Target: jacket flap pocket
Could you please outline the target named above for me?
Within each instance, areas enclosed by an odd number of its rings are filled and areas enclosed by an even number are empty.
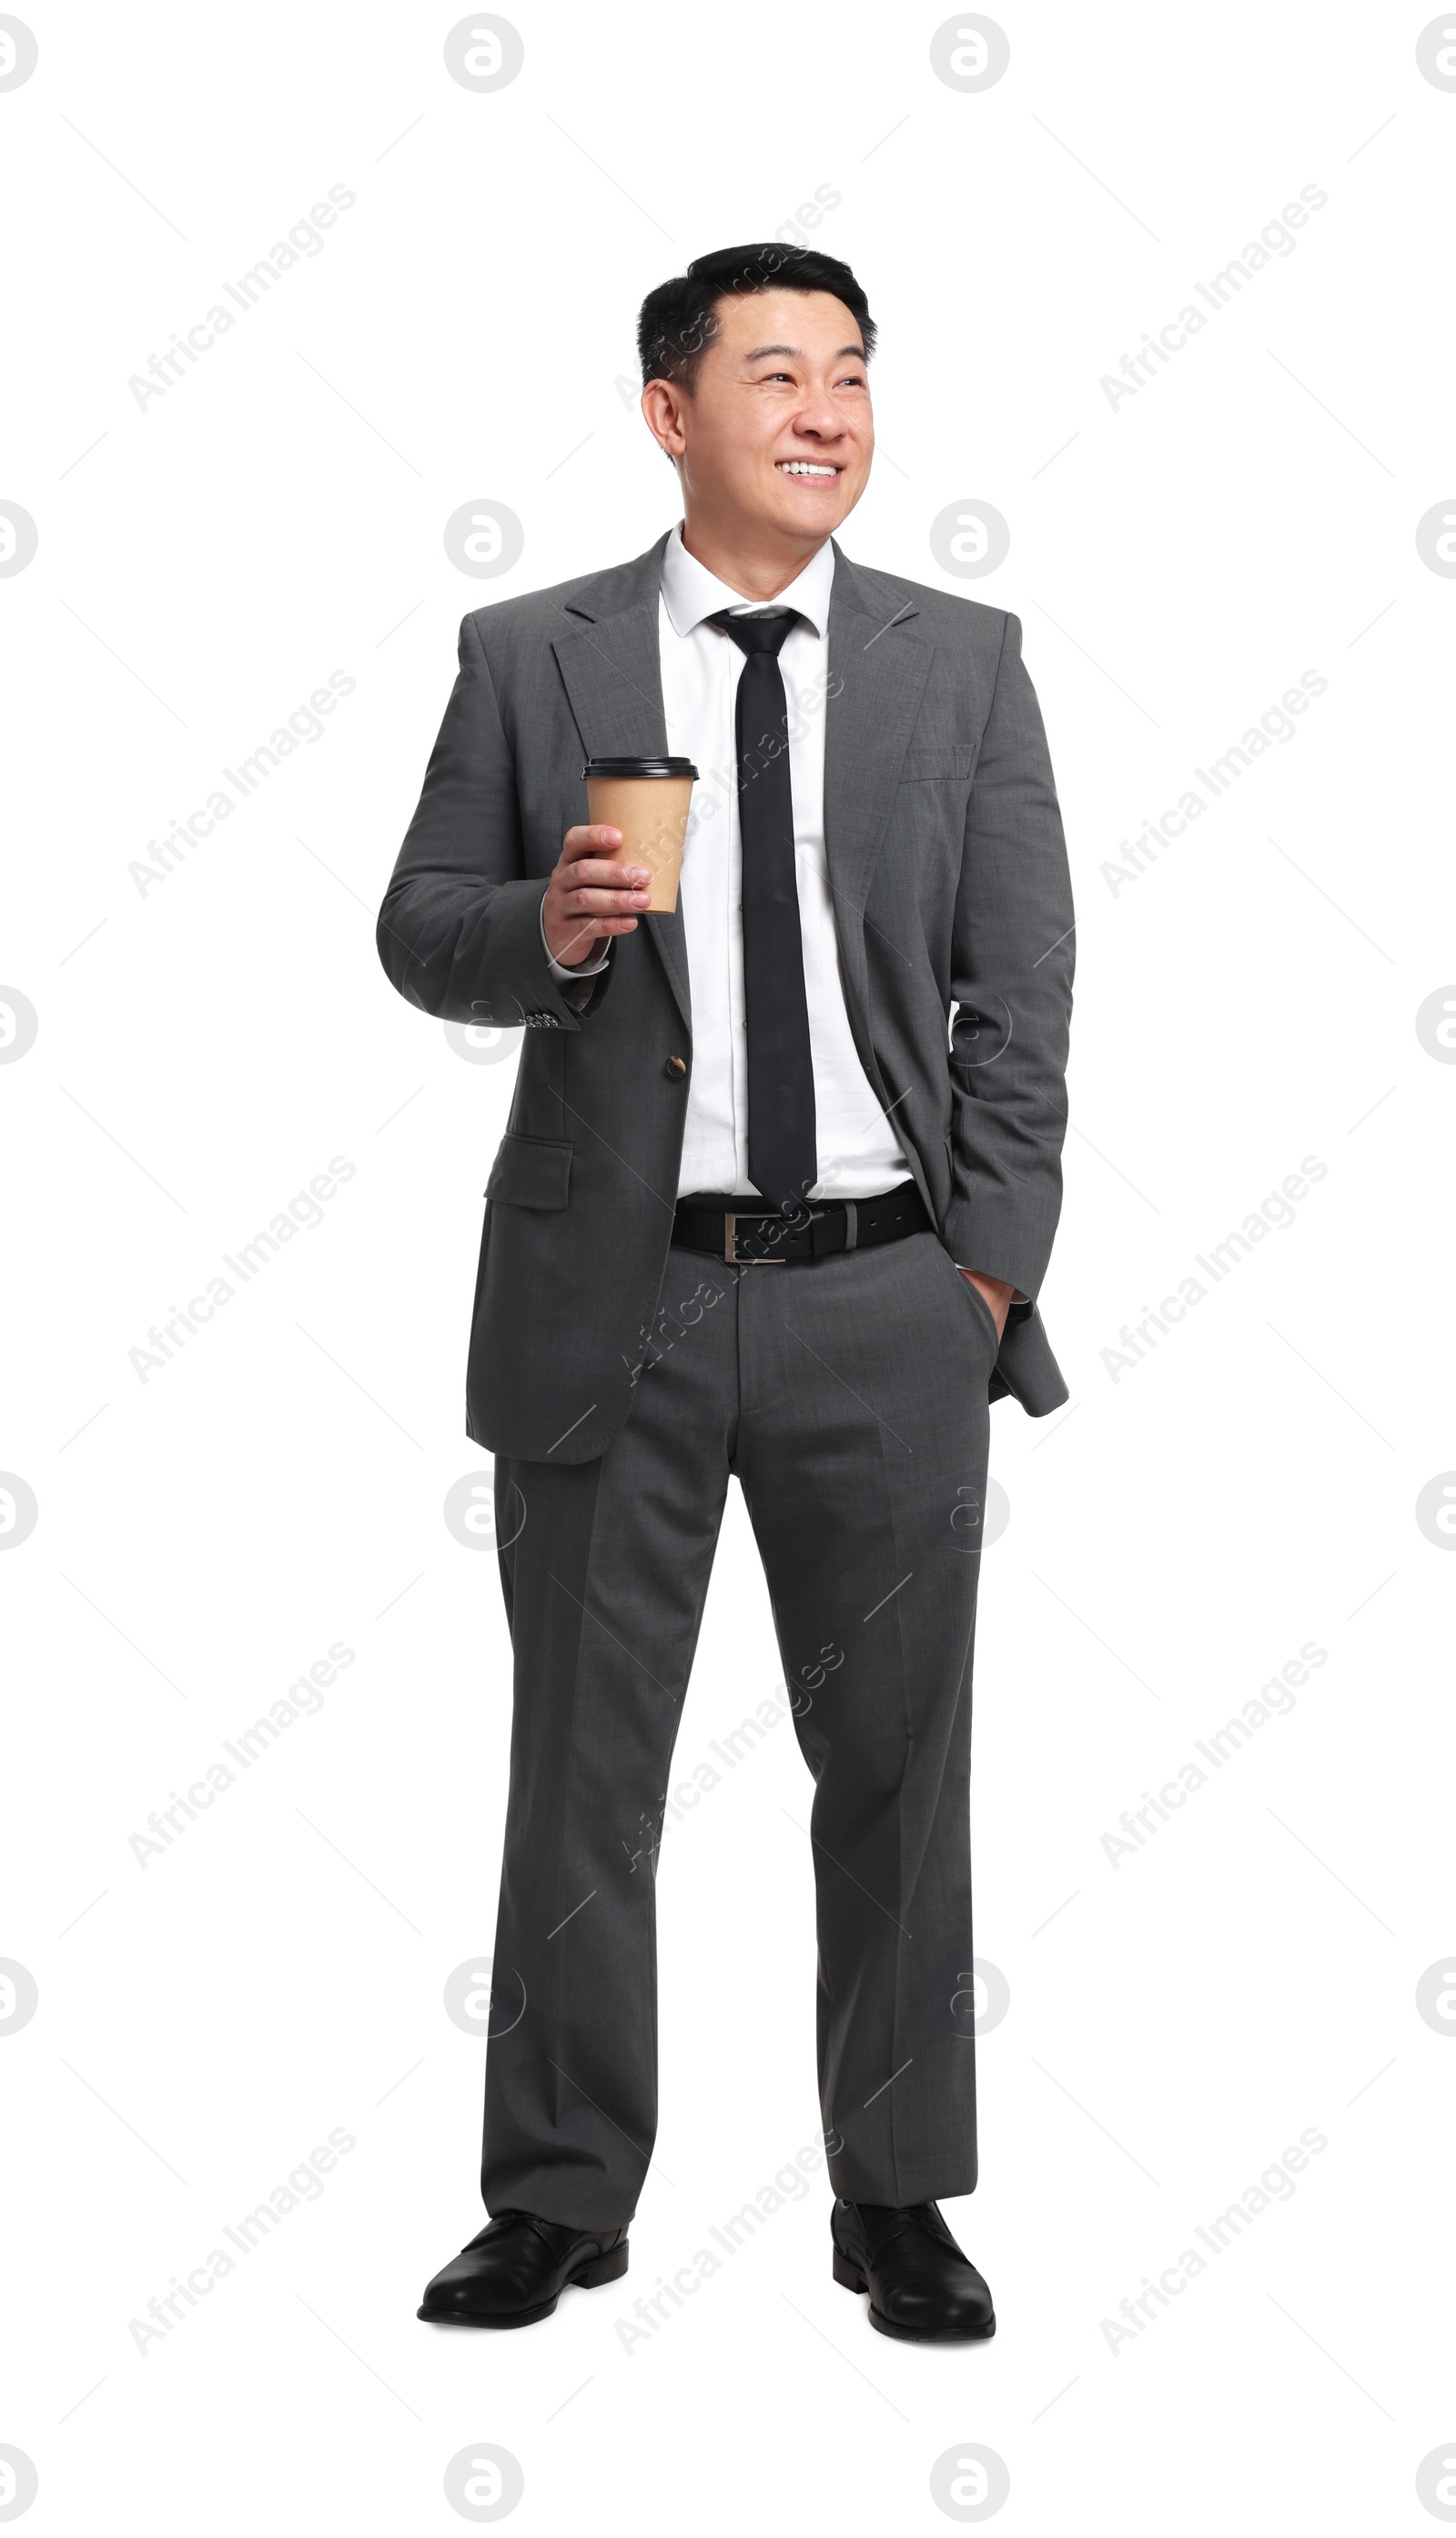
[[[972,773],[976,754],[973,745],[958,748],[933,749],[912,747],[906,751],[901,766],[900,780],[968,780]]]
[[[491,1171],[485,1194],[490,1201],[548,1211],[565,1209],[573,1148],[572,1144],[507,1133],[503,1138]]]

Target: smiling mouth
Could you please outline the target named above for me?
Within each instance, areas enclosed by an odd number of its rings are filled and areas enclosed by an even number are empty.
[[[832,482],[842,470],[832,463],[797,461],[780,461],[775,463],[777,472],[818,482]]]

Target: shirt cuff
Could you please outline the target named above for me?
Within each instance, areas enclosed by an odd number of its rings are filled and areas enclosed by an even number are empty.
[[[575,968],[569,968],[557,962],[551,954],[544,927],[544,894],[540,921],[541,938],[551,975],[560,983],[567,984],[598,975],[608,965],[609,949],[605,945],[595,961]]]

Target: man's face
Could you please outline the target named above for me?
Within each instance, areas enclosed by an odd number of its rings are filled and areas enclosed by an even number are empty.
[[[648,385],[642,404],[650,427],[679,464],[686,501],[726,525],[783,534],[789,543],[820,543],[839,526],[858,501],[867,483],[874,446],[873,417],[859,326],[848,308],[829,293],[768,292],[723,298],[714,309],[717,331],[700,361],[693,396],[660,381]]]

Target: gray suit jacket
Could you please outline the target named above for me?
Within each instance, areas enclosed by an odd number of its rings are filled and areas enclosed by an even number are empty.
[[[663,754],[667,746],[659,665],[658,597],[662,540],[633,562],[481,610],[462,623],[459,673],[379,917],[377,947],[392,984],[423,1011],[447,1020],[527,1027],[507,1129],[491,1170],[467,1376],[467,1434],[506,1456],[577,1462],[600,1456],[628,1416],[660,1303],[677,1192],[688,1078],[668,1061],[693,1059],[690,988],[682,911],[643,917],[585,995],[553,980],[541,944],[539,907],[566,829],[586,819],[583,757]],[[849,1023],[869,1081],[893,1120],[940,1236],[955,1259],[1037,1296],[1059,1215],[1074,918],[1064,839],[1039,709],[1023,662],[1017,618],[849,562],[837,549],[828,631],[824,821]],[[1033,1303],[1013,1307],[990,1387],[1041,1416],[1069,1397]]]

